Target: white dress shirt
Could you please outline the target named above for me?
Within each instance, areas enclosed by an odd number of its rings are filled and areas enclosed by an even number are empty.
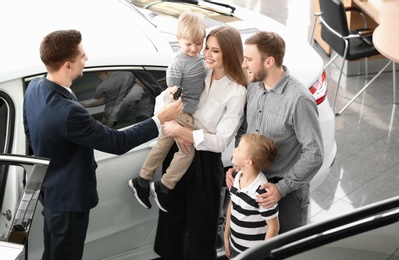
[[[197,110],[193,115],[196,130],[193,131],[194,145],[197,150],[204,150],[214,152],[223,152],[235,136],[238,129],[242,124],[244,116],[244,109],[246,102],[246,88],[243,86],[231,80],[226,76],[219,80],[213,80],[212,85],[210,83],[213,70],[208,70],[205,82],[205,87],[199,101]]]

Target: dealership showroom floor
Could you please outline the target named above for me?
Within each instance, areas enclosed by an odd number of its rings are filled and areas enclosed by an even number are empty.
[[[351,106],[335,119],[335,138],[337,145],[337,153],[335,162],[326,181],[311,192],[310,222],[320,221],[352,210],[359,207],[391,197],[399,195],[398,185],[399,181],[399,121],[396,117],[399,113],[399,106],[393,104],[392,72],[387,72],[380,75],[364,93],[359,96]],[[297,34],[298,38],[309,39],[313,19],[312,14],[312,0],[231,0],[227,1],[264,14],[286,25],[292,33]],[[342,75],[339,92],[335,108],[336,113],[365,85],[365,75],[353,76],[348,76]],[[335,93],[335,89],[339,74],[339,68],[333,64],[327,68],[328,84],[328,98],[331,105]],[[329,58],[316,42],[313,46],[323,59],[325,65]],[[370,74],[369,78],[375,75]]]

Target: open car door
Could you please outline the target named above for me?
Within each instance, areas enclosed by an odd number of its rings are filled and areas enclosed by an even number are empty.
[[[1,234],[0,241],[0,251],[1,259],[6,260],[19,258],[23,259],[24,250],[30,230],[42,185],[44,179],[48,168],[49,160],[36,157],[5,154],[0,154],[0,172],[7,185],[3,185],[0,200],[1,213],[0,218],[0,230]],[[18,189],[18,185],[13,185],[12,181],[8,182],[6,180],[15,180],[11,174],[22,172],[26,172],[26,184],[20,193],[19,202],[14,205],[10,204],[10,196],[6,195],[11,192],[13,198],[19,192],[14,189]]]

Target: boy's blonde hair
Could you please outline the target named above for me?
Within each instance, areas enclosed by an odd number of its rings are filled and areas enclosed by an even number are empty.
[[[178,24],[177,37],[195,42],[203,42],[206,34],[206,27],[205,23],[204,18],[201,14],[197,13],[194,13],[190,11],[185,11],[179,15]]]
[[[268,168],[273,162],[276,156],[277,150],[277,144],[273,141],[267,137],[262,135],[251,133],[247,133],[242,136],[240,140],[245,140],[249,144],[251,148],[249,150],[247,154],[248,158],[253,161],[253,167],[259,171]]]

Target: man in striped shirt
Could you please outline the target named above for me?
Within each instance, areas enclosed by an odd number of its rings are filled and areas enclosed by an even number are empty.
[[[269,208],[265,208],[259,205],[256,201],[256,195],[261,194],[268,191],[259,189],[260,185],[268,182],[261,170],[269,167],[275,158],[277,146],[273,141],[266,137],[261,135],[247,133],[242,136],[238,147],[234,149],[232,163],[240,167],[240,170],[235,177],[234,184],[230,189],[230,195],[231,199],[227,214],[224,240],[226,256],[230,258],[234,257],[248,248],[252,247],[269,238],[276,236],[279,232],[278,205],[276,204]]]

